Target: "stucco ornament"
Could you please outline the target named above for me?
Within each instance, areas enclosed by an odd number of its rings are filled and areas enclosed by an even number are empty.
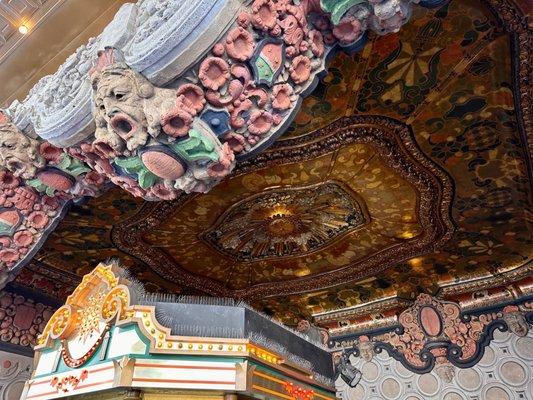
[[[508,306],[503,309],[503,319],[507,324],[510,331],[517,335],[521,337],[525,337],[528,333],[529,329],[529,325],[525,318],[524,314],[521,312],[517,306]]]
[[[372,360],[374,355],[374,346],[373,344],[368,337],[364,335],[359,338],[359,342],[358,347],[360,355],[364,360],[368,362]]]
[[[329,336],[327,330],[316,326],[312,324],[306,320],[301,320],[298,324],[296,330],[301,333],[305,335],[310,340],[314,342],[322,344],[326,344],[329,340]]]
[[[15,176],[25,179],[29,179],[34,177],[38,169],[42,168],[45,164],[45,160],[39,153],[39,141],[25,135],[17,126],[10,122],[8,118],[2,113],[0,113],[0,161],[2,166],[11,172]]]
[[[177,197],[180,191],[191,192],[205,192],[231,172],[235,164],[233,153],[227,144],[222,144],[208,125],[200,119],[198,114],[204,107],[205,101],[202,89],[194,84],[186,84],[177,89],[158,88],[140,74],[129,67],[123,60],[122,54],[116,49],[108,48],[100,53],[94,67],[90,72],[94,99],[94,111],[96,128],[92,142],[80,146],[81,152],[96,169],[107,175],[112,182],[147,200],[167,200]],[[208,73],[214,80],[216,73]]]
[[[450,384],[453,380],[455,376],[455,367],[451,364],[443,357],[444,361],[440,362],[437,361],[437,365],[435,367],[435,371],[438,376],[445,382]]]
[[[0,175],[0,280],[7,281],[13,276],[14,268],[29,260],[62,216],[63,210],[70,200],[100,194],[105,184],[105,178],[93,171],[85,164],[74,158],[61,149],[54,146],[47,142],[27,136],[4,114],[0,113]]]

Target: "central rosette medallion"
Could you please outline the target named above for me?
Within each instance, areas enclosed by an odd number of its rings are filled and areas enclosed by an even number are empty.
[[[323,184],[299,188],[275,189],[247,198],[234,205],[223,214],[212,228],[202,235],[203,239],[219,251],[241,261],[253,261],[261,259],[297,256],[317,250],[327,245],[338,236],[345,234],[363,226],[368,220],[362,200],[355,194],[336,182],[327,182]]]

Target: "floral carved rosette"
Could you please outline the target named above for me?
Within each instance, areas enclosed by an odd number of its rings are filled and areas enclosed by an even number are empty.
[[[68,201],[86,196],[96,196],[101,190],[105,178],[93,171],[86,165],[68,155],[65,151],[45,142],[27,136],[18,129],[4,114],[0,113],[0,157],[2,164],[0,171],[0,270],[8,273],[1,276],[9,280],[9,271],[21,260],[27,257],[47,235],[57,220]]]

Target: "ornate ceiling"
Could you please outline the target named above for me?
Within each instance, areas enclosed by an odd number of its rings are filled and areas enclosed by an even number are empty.
[[[524,29],[506,7],[477,0],[465,0],[432,10],[416,8],[416,17],[397,34],[371,38],[364,49],[351,57],[339,53],[311,97],[305,100],[295,123],[268,151],[239,165],[233,175],[206,195],[184,195],[171,202],[151,203],[136,199],[116,189],[71,210],[28,267],[17,277],[17,283],[35,287],[62,299],[83,275],[104,258],[117,257],[153,290],[243,297],[264,310],[293,323],[298,317],[314,315],[317,321],[332,328],[354,321],[357,307],[370,305],[376,319],[385,317],[388,311],[414,299],[421,292],[457,295],[500,285],[518,290],[531,273],[531,181],[528,175],[530,160],[527,146],[521,112],[515,108],[519,98],[528,124],[528,92],[519,90],[525,67],[517,68],[520,57],[527,62],[527,40],[519,43],[493,11],[497,9],[514,30]]]

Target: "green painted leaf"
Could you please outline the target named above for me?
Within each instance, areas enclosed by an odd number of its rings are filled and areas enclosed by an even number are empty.
[[[139,184],[142,189],[147,189],[151,187],[157,182],[158,178],[158,177],[146,169],[144,168],[139,172],[138,176]]]
[[[260,56],[255,62],[258,71],[259,77],[260,79],[264,79],[271,83],[272,80],[274,76],[274,72],[270,65],[264,58]]]
[[[44,184],[43,184],[39,178],[37,178],[30,180],[26,181],[26,184],[33,187],[39,192],[45,192],[48,187]]]
[[[338,25],[340,21],[349,9],[356,5],[361,4],[367,2],[367,0],[321,0],[321,6],[324,11],[331,13],[331,17],[332,21],[335,25]]]
[[[141,157],[136,156],[135,157],[125,158],[116,158],[113,160],[115,164],[122,168],[127,172],[132,174],[137,173],[144,169],[144,166],[140,158]]]
[[[213,161],[218,161],[219,157],[216,151],[215,145],[209,137],[203,135],[198,131],[192,128],[189,132],[189,138],[185,140],[172,143],[170,146],[175,152],[187,161],[194,161],[204,159],[209,159]]]
[[[53,197],[55,193],[55,189],[52,188],[48,186],[46,186],[45,192],[47,196]]]
[[[57,166],[58,168],[72,176],[76,177],[84,173],[91,171],[91,170],[86,164],[81,161],[74,158],[64,153],[60,162]]]

